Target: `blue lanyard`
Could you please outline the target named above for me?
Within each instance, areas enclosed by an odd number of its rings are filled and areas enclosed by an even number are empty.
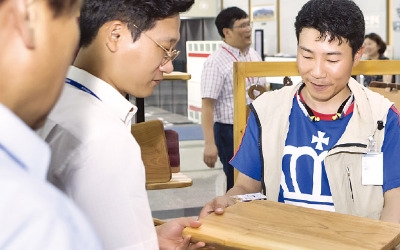
[[[93,92],[89,89],[83,85],[69,78],[66,78],[66,79],[65,83],[69,84],[79,89],[80,90],[90,94],[95,97],[99,100],[101,101],[101,99]]]
[[[1,150],[7,155],[16,163],[22,167],[22,168],[27,169],[27,166],[15,156],[5,147],[0,143],[0,150]]]

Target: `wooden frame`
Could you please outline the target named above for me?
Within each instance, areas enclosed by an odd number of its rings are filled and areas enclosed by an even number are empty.
[[[297,67],[297,63],[292,61],[293,62],[235,62],[233,67],[234,87],[234,150],[235,152],[238,148],[246,126],[246,77],[261,77],[284,76],[297,76],[299,75]],[[367,60],[365,61],[361,61],[357,66],[353,68],[352,75],[358,75],[362,74],[367,75],[382,75],[386,74],[391,75],[396,75],[400,74],[400,60]]]

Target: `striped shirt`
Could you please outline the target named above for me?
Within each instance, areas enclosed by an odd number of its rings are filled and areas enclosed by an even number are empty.
[[[233,124],[233,111],[234,107],[233,100],[233,63],[237,61],[246,62],[261,61],[261,59],[257,52],[250,47],[244,55],[239,49],[233,47],[224,42],[220,48],[210,55],[204,63],[201,79],[201,94],[202,98],[208,98],[215,99],[216,101],[214,109],[214,122],[218,122],[226,124]],[[248,78],[246,80],[247,85],[246,90],[252,85],[258,84],[264,86],[266,81],[265,78]],[[252,100],[246,95],[247,104]]]

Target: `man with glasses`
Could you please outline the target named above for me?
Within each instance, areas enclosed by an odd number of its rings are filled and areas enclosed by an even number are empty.
[[[261,61],[260,57],[254,49],[250,47],[252,42],[252,26],[248,14],[241,9],[236,7],[230,7],[221,11],[217,17],[215,23],[219,33],[223,40],[223,46],[207,58],[202,72],[201,83],[202,107],[202,127],[204,136],[205,144],[203,160],[208,167],[214,168],[219,155],[227,181],[226,190],[228,190],[234,185],[234,172],[233,168],[228,162],[233,156],[234,147],[233,139],[233,63],[239,61],[245,62],[256,61]],[[265,82],[265,78],[247,78],[247,86],[256,85],[264,86]],[[252,100],[247,96],[248,104]]]
[[[182,230],[187,226],[197,227],[201,224],[193,219],[181,218],[168,222],[158,227],[154,227],[145,186],[145,172],[139,146],[131,134],[131,120],[138,108],[124,98],[128,94],[140,98],[146,97],[152,94],[154,88],[162,81],[164,72],[169,74],[173,69],[172,61],[180,53],[173,49],[180,37],[179,30],[180,22],[179,13],[186,11],[192,6],[194,0],[86,0],[80,13],[80,26],[81,30],[80,49],[74,62],[69,70],[62,95],[39,134],[50,144],[53,154],[47,179],[68,195],[79,206],[89,219],[103,242],[105,249],[181,249],[202,247],[203,243],[189,245],[190,237],[182,238]]]

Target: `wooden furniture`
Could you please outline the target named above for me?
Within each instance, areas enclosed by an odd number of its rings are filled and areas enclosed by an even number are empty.
[[[166,139],[164,127],[162,121],[158,120],[152,120],[144,122],[131,125],[131,132],[134,137],[139,145],[141,150],[141,157],[146,170],[146,184],[153,183],[168,182],[171,178],[171,171]]]
[[[141,155],[146,171],[146,190],[153,190],[173,188],[180,188],[187,187],[192,185],[192,179],[179,172],[177,173],[172,173],[170,163],[167,146],[164,127],[162,121],[158,120],[153,120],[131,125],[131,132],[141,148]]]
[[[163,79],[166,80],[190,80],[191,76],[189,73],[173,71],[174,72],[168,73],[170,74],[164,73],[163,75]],[[136,114],[136,123],[144,122],[145,121],[144,102],[144,98],[136,98],[135,103],[136,107],[137,105],[138,110]]]
[[[164,147],[166,144],[165,137],[159,135],[164,135],[164,127],[161,132],[159,124],[158,133],[155,133],[156,130],[150,131],[141,123],[145,122],[144,115],[144,98],[136,98],[136,105],[138,109],[136,120],[136,124],[132,125],[132,131],[134,127],[140,127],[136,134],[133,130],[132,134],[142,142],[140,144],[144,144],[145,151],[143,156],[143,151],[142,152],[142,156],[146,169],[146,190],[154,190],[174,188],[182,188],[191,186],[193,182],[192,179],[181,173],[171,173],[170,164],[168,159],[166,159],[166,148]],[[190,74],[183,72],[177,72],[175,71],[168,74],[163,74],[164,80],[188,80],[192,77]],[[146,166],[146,162],[151,164],[153,168],[149,170]],[[148,147],[146,146],[151,144],[152,146]],[[156,157],[157,154],[160,157]],[[144,149],[141,145],[142,150]]]
[[[200,228],[185,228],[184,235],[191,235],[194,242],[202,241],[214,246],[218,249],[272,249],[276,250],[283,249],[350,249],[355,250],[360,249],[391,249],[400,243],[400,225],[371,219],[313,209],[263,200],[247,202],[240,202],[226,209],[223,215],[212,214],[200,220],[202,224]]]
[[[165,73],[163,74],[164,80],[190,80],[191,78],[191,74],[184,72],[172,71],[174,72],[168,73],[170,74]]]
[[[146,183],[146,189],[149,190],[158,190],[163,189],[178,188],[182,188],[192,186],[193,182],[192,179],[180,172],[178,173],[172,173],[172,177],[171,178],[168,182],[150,183]]]
[[[387,98],[395,104],[396,108],[400,109],[400,91],[399,93],[400,88],[400,84],[392,83],[387,83],[375,81],[372,81],[369,86],[370,89],[381,94]]]
[[[246,78],[251,77],[293,76],[297,76],[299,75],[296,62],[292,61],[293,62],[234,62],[233,75],[234,73],[234,138],[235,152],[239,146],[246,124]],[[364,61],[361,61],[357,66],[353,68],[352,75],[386,75],[384,74],[393,75],[400,74],[400,60],[368,60]]]

